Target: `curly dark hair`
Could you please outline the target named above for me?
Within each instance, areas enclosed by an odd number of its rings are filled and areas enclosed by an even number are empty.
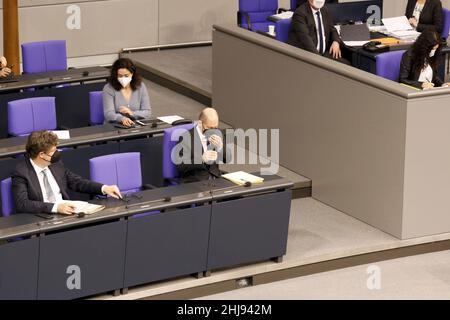
[[[428,64],[434,69],[437,67],[438,59],[440,55],[441,47],[441,40],[440,36],[436,31],[432,30],[426,30],[421,34],[415,42],[412,47],[413,67],[414,70],[421,70]],[[430,58],[429,55],[430,52],[434,46],[440,44],[434,56]]]
[[[116,60],[113,65],[111,69],[111,74],[108,81],[113,88],[118,91],[122,89],[122,85],[119,83],[117,74],[119,69],[126,69],[134,75],[130,84],[133,91],[139,88],[142,82],[142,79],[137,70],[134,64],[131,59],[125,58],[121,58]]]

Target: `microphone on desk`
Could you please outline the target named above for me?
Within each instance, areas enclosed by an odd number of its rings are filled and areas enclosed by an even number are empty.
[[[161,202],[166,203],[170,202],[172,199],[172,197],[168,196],[170,197],[166,197],[158,199],[147,201],[139,202],[141,203],[128,204],[128,201],[125,207],[126,208],[140,207],[143,208],[148,207],[151,205],[149,204]]]
[[[221,191],[222,190],[226,190],[226,192],[230,190],[230,192],[234,189],[242,187],[247,188],[251,187],[252,185],[253,184],[249,181],[245,181],[243,185],[235,185],[233,186],[216,189],[212,189],[215,187],[214,183],[210,184],[212,183],[208,182],[207,186],[209,189],[210,194],[213,195],[213,192]]]

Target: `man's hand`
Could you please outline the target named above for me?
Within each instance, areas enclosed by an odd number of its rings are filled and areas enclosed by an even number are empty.
[[[7,62],[6,58],[2,56],[1,58],[0,56],[0,67],[2,68],[7,66]]]
[[[11,69],[10,69],[6,67],[0,70],[0,77],[6,77],[11,73]]]
[[[131,119],[124,117],[121,122],[123,125],[129,127],[129,126],[133,126],[134,124],[134,123]]]
[[[422,85],[423,90],[425,90],[429,89],[434,88],[434,84],[429,82],[423,82]]]
[[[103,189],[103,192],[111,197],[118,199],[122,199],[122,196],[119,189],[116,185],[109,185],[111,186],[105,185]]]
[[[203,153],[202,159],[204,163],[210,164],[216,161],[218,157],[218,153],[215,151],[209,150]]]
[[[123,106],[119,108],[119,112],[122,114],[127,115],[133,115],[133,114],[132,110],[127,107]]]
[[[222,149],[223,147],[223,142],[221,137],[217,135],[211,135],[209,139],[209,141],[212,145],[218,149]]]
[[[75,207],[70,205],[66,203],[60,203],[57,208],[57,212],[60,214],[67,215],[71,215],[75,213]]]
[[[339,59],[343,56],[341,56],[341,51],[339,43],[336,41],[334,41],[331,46],[329,52],[331,56],[335,59]]]
[[[416,19],[416,18],[413,17],[409,19],[409,22],[412,27],[417,28],[418,23]]]

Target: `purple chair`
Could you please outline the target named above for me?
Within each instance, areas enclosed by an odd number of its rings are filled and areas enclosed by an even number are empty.
[[[89,93],[90,118],[90,124],[93,125],[99,125],[103,124],[104,120],[103,103],[102,91],[94,91]]]
[[[443,29],[441,35],[441,36],[443,39],[447,39],[449,35],[450,25],[450,10],[445,8],[443,8]]]
[[[289,33],[292,19],[285,19],[277,21],[275,29],[276,35],[276,39],[282,42],[286,43],[288,40]]]
[[[7,106],[8,116],[8,133],[13,136],[25,136],[34,131],[43,130],[55,130],[57,127],[55,101],[55,97],[37,97],[35,98],[31,98],[12,101],[8,102]]]
[[[163,177],[167,183],[173,185],[178,183],[176,179],[180,176],[175,164],[172,161],[171,156],[172,150],[177,144],[180,136],[185,132],[192,129],[196,125],[192,123],[172,127],[164,131],[163,142]]]
[[[12,193],[12,182],[11,178],[8,178],[1,181],[1,193],[2,213],[3,217],[6,217],[11,215],[14,211],[14,203]]]
[[[50,41],[34,42],[21,44],[22,51],[23,67],[23,73],[37,73],[53,71],[67,70],[67,62],[66,41],[62,40],[54,40]]]
[[[378,54],[376,57],[376,74],[386,79],[398,82],[399,80],[400,66],[403,54],[404,54],[405,50],[400,50],[398,51],[392,51],[384,53]]]
[[[131,152],[129,153],[122,153],[96,157],[89,160],[90,170],[90,176],[91,180],[108,185],[117,185],[123,194],[132,193],[140,191],[143,188],[142,181],[140,152]]]
[[[259,31],[268,32],[268,25],[274,25],[274,23],[267,20],[268,17],[272,15],[277,13],[278,5],[278,0],[239,0],[238,24],[243,28],[256,32]]]

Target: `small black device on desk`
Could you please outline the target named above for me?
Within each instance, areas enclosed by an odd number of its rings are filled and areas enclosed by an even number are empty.
[[[363,46],[363,49],[372,52],[381,53],[385,52],[390,51],[390,47],[387,45],[382,44],[380,41],[370,41]]]

